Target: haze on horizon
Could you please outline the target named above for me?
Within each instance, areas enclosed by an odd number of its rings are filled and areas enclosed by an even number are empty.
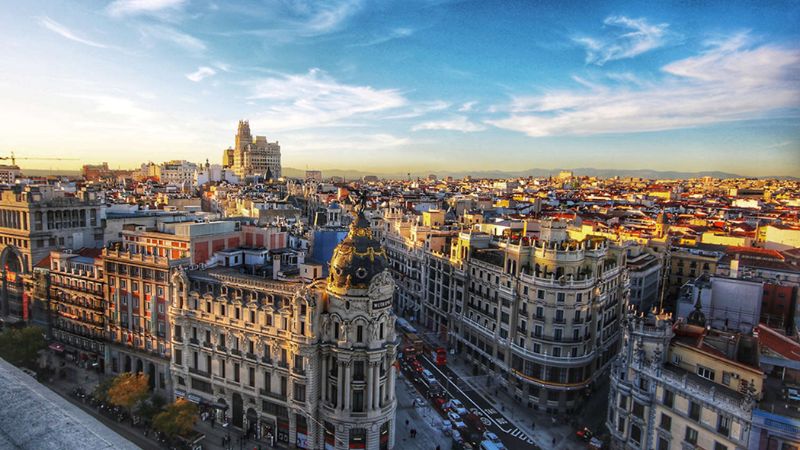
[[[237,120],[249,118],[253,132],[281,142],[284,167],[387,172],[419,172],[577,167],[695,171],[714,170],[751,176],[800,175],[800,31],[800,4],[791,1],[685,5],[608,2],[587,9],[577,2],[526,2],[419,0],[380,2],[349,0],[317,2],[173,0],[43,1],[0,4],[1,47],[0,70],[0,156],[78,158],[74,161],[18,161],[24,169],[78,169],[82,164],[106,161],[115,168],[174,159],[220,162],[221,150],[232,145]]]

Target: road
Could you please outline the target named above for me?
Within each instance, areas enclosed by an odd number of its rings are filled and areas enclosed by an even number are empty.
[[[437,367],[425,354],[419,357],[424,368],[432,372],[446,392],[449,398],[455,398],[459,400],[472,412],[481,418],[488,431],[494,432],[509,450],[531,450],[534,446],[534,440],[513,424],[502,412],[495,410],[491,402],[484,397],[481,393],[473,390],[465,383],[458,383],[459,378],[453,371],[446,367]]]

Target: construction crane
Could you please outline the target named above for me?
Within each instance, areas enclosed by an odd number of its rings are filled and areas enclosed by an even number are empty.
[[[77,160],[77,158],[69,158],[47,157],[23,157],[17,158],[12,150],[9,156],[0,156],[0,160],[11,160],[12,165],[16,165],[16,159],[27,160]]]

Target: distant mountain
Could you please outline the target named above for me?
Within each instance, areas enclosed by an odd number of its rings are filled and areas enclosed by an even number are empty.
[[[611,178],[617,176],[624,178],[664,179],[679,179],[698,178],[708,176],[721,179],[732,178],[746,178],[742,175],[718,171],[683,172],[679,171],[660,171],[649,169],[606,169],[584,168],[563,169],[559,168],[549,169],[532,168],[527,170],[515,171],[492,170],[486,171],[448,171],[412,172],[411,177],[415,179],[425,177],[430,174],[434,174],[438,177],[450,176],[454,178],[462,178],[469,175],[475,178],[499,178],[556,176],[562,170],[570,170],[577,176],[592,176],[602,178]],[[368,172],[355,170],[337,169],[322,169],[323,177],[339,176],[350,180],[361,178],[367,175],[375,175],[382,178],[397,179],[404,179],[408,177],[408,173],[398,172]],[[283,175],[289,177],[304,177],[305,170],[283,167]],[[759,178],[765,179],[770,178],[797,180],[800,178],[789,176],[768,176]]]

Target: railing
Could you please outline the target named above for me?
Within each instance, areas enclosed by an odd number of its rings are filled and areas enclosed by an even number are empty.
[[[189,371],[190,373],[198,375],[207,378],[211,378],[211,373],[208,371],[203,371],[196,368],[189,367]]]
[[[512,342],[511,346],[512,350],[528,359],[537,360],[535,361],[544,363],[551,362],[564,365],[579,365],[593,360],[596,356],[593,351],[584,355],[572,357],[573,356],[559,356],[545,355],[540,353],[536,353],[522,347]]]

